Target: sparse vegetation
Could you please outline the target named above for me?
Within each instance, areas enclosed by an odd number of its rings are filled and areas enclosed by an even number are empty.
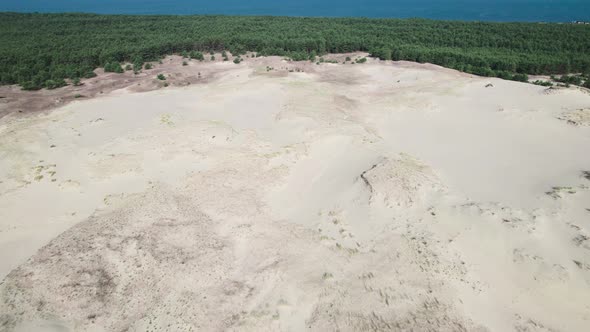
[[[553,75],[552,77],[551,75],[551,79],[555,81],[567,84],[580,85],[582,84],[582,78],[578,75],[563,75],[559,77],[557,77]]]
[[[533,83],[533,84],[541,86],[553,86],[553,83],[548,81],[537,80],[531,83]]]
[[[571,187],[564,187],[558,186],[556,187],[552,187],[551,190],[546,192],[545,194],[552,197],[552,198],[556,199],[560,198],[562,193],[574,194],[576,193],[575,189]]]
[[[144,67],[144,69],[149,70],[153,68],[152,64],[150,63],[146,63]]]
[[[571,85],[575,85],[590,88],[590,72],[585,74],[569,75],[563,75],[559,77],[557,77],[554,75],[551,76],[551,79],[557,82],[563,83],[564,86],[568,87]]]

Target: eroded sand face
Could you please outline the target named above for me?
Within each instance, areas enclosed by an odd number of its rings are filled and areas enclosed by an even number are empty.
[[[25,117],[7,116],[0,120],[0,273],[5,278],[0,287],[0,330],[145,331],[276,330],[557,331],[586,331],[590,323],[590,189],[590,127],[582,123],[590,104],[590,95],[579,89],[552,89],[495,79],[478,78],[429,65],[370,61],[364,65],[294,64],[275,58],[256,58],[241,63],[191,64],[217,74],[208,83],[142,93],[121,89],[100,98],[73,103],[46,114]]]

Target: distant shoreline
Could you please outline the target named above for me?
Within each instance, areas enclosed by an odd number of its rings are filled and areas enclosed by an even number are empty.
[[[272,0],[252,0],[247,2],[235,0],[200,2],[185,0],[103,0],[99,2],[86,2],[66,0],[56,0],[49,2],[41,0],[5,0],[0,3],[0,12],[41,13],[77,13],[143,15],[219,15],[242,16],[263,16],[333,18],[363,17],[372,18],[425,18],[437,20],[492,22],[542,22],[569,23],[577,20],[590,22],[590,2],[583,0],[497,0],[493,1],[447,0],[397,0],[393,2],[389,0],[325,0],[320,2],[307,0],[277,2]]]
[[[0,10],[0,15],[5,14],[28,15],[78,15],[101,16],[122,16],[145,17],[263,17],[284,18],[307,19],[359,19],[382,20],[418,20],[441,21],[454,22],[477,23],[506,24],[514,23],[533,24],[537,23],[542,24],[569,24],[590,25],[590,18],[586,19],[575,19],[554,21],[548,20],[501,20],[479,19],[447,18],[437,18],[416,16],[400,17],[352,16],[290,15],[256,14],[237,14],[215,13],[185,13],[181,14],[159,13],[106,13],[79,11],[6,11]]]

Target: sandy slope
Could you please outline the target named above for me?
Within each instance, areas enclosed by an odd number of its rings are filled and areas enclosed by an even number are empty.
[[[364,65],[294,64],[268,57],[242,63],[190,64],[217,73],[208,83],[141,93],[121,89],[101,98],[72,103],[50,113],[28,117],[6,116],[0,120],[0,274],[5,278],[0,287],[0,330],[148,331],[275,330],[556,331],[587,331],[590,321],[590,173],[589,93],[581,90],[545,88],[527,84],[475,77],[429,65],[369,61]],[[288,72],[297,66],[305,72]]]

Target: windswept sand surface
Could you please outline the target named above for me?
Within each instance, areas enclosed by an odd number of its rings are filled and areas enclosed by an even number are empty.
[[[0,120],[0,278],[0,331],[207,331],[230,330],[257,331],[386,331],[588,331],[590,316],[590,94],[580,89],[553,89],[502,80],[475,77],[430,65],[370,61],[361,65],[288,63],[276,58],[256,58],[241,63],[193,63],[176,71],[212,73],[206,82],[139,93],[129,87],[36,115],[9,114]]]

